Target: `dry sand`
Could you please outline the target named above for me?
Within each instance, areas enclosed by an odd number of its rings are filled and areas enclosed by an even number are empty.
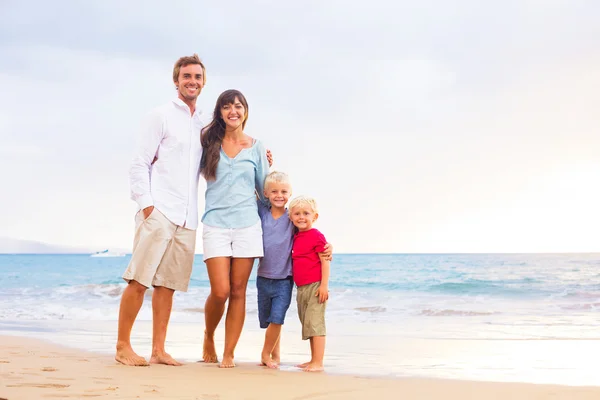
[[[154,366],[146,367],[127,367],[117,364],[112,357],[58,346],[34,339],[0,335],[0,398],[12,400],[25,399],[77,399],[98,398],[121,399],[163,399],[234,400],[251,399],[310,400],[397,399],[492,400],[496,399],[533,400],[549,399],[556,400],[600,399],[600,387],[576,387],[511,383],[494,383],[411,378],[397,379],[387,379],[352,376],[338,376],[321,373],[286,372],[267,369],[256,365],[244,364],[234,369],[220,369],[215,366],[198,363],[187,364],[181,367]]]

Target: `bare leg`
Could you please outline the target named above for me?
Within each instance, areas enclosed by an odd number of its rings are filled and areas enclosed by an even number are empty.
[[[164,287],[156,286],[152,297],[153,313],[153,332],[152,355],[150,361],[151,364],[162,364],[176,366],[183,365],[174,359],[165,351],[165,344],[168,324],[172,308],[172,303],[174,290]]]
[[[310,338],[311,344],[311,360],[303,369],[304,371],[309,372],[316,372],[323,371],[324,369],[323,363],[325,347],[326,337],[324,336],[316,336]]]
[[[207,269],[211,287],[211,291],[205,303],[205,329],[203,347],[203,361],[207,363],[217,363],[218,361],[214,341],[214,333],[223,315],[226,303],[230,293],[230,279],[231,259],[227,257],[217,257],[206,260]]]
[[[115,360],[125,365],[132,366],[147,366],[148,362],[133,351],[130,340],[131,331],[136,318],[143,303],[144,295],[147,288],[136,281],[130,281],[122,295],[119,314],[118,333]]]
[[[280,364],[280,357],[281,359],[280,353],[281,355],[280,351],[281,335],[278,338],[274,348],[273,349],[271,353],[271,358],[275,363]]]
[[[230,278],[230,284],[231,288],[229,301],[226,318],[225,333],[225,346],[223,355],[223,359],[220,365],[221,368],[230,368],[235,367],[234,358],[234,351],[242,331],[245,319],[246,309],[246,291],[249,278],[252,270],[254,258],[233,258],[231,267]]]
[[[266,366],[270,368],[277,368],[280,360],[276,361],[272,358],[272,354],[279,341],[279,337],[281,332],[281,325],[279,324],[270,323],[266,331],[265,336],[265,340],[261,356],[261,363]]]
[[[311,356],[312,359],[312,354],[314,354],[314,343],[311,337],[309,340],[310,344]],[[306,366],[310,364],[310,360],[309,362],[305,362],[301,364],[295,366],[302,369],[306,368]]]

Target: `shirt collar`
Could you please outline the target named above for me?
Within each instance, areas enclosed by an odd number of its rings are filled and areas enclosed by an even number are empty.
[[[190,110],[188,105],[182,100],[178,97],[175,97],[172,101],[174,102],[173,103],[179,107],[185,109],[188,114]],[[202,113],[202,112],[197,106],[196,109],[194,113],[194,116],[203,114]]]

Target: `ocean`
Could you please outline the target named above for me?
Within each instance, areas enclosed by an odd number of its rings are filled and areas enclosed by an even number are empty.
[[[327,322],[326,370],[330,373],[404,377],[410,376],[458,379],[587,385],[600,385],[597,369],[600,352],[600,254],[335,254],[332,266]],[[91,257],[87,255],[0,255],[0,333],[40,338],[65,345],[105,353],[114,352],[119,301],[125,284],[120,277],[128,263],[130,257]],[[204,302],[209,292],[209,282],[201,256],[197,256],[189,292],[176,294],[167,340],[167,350],[182,361],[195,362],[201,358]],[[264,333],[258,326],[254,269],[248,288],[246,324],[236,352],[237,362],[258,362]],[[308,342],[302,341],[294,300],[287,316],[282,338],[282,369],[293,371],[295,363],[307,361],[309,356]],[[142,355],[149,356],[151,339],[150,290],[133,331],[133,346]],[[222,352],[224,319],[217,333],[217,349]]]

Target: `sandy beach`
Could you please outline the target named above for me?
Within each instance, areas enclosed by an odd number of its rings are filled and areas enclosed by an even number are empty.
[[[470,399],[554,399],[600,399],[600,387],[578,387],[513,383],[470,382],[470,381],[413,378],[389,379],[320,373],[309,373],[269,370],[254,364],[241,364],[236,369],[226,370],[200,363],[190,363],[180,367],[155,366],[132,368],[119,365],[108,355],[88,352],[59,346],[36,339],[0,335],[0,398],[12,400],[25,399],[69,399],[90,398],[141,399],[196,399],[200,400],[277,399],[304,400],[333,399],[435,399],[440,398],[461,400]]]

